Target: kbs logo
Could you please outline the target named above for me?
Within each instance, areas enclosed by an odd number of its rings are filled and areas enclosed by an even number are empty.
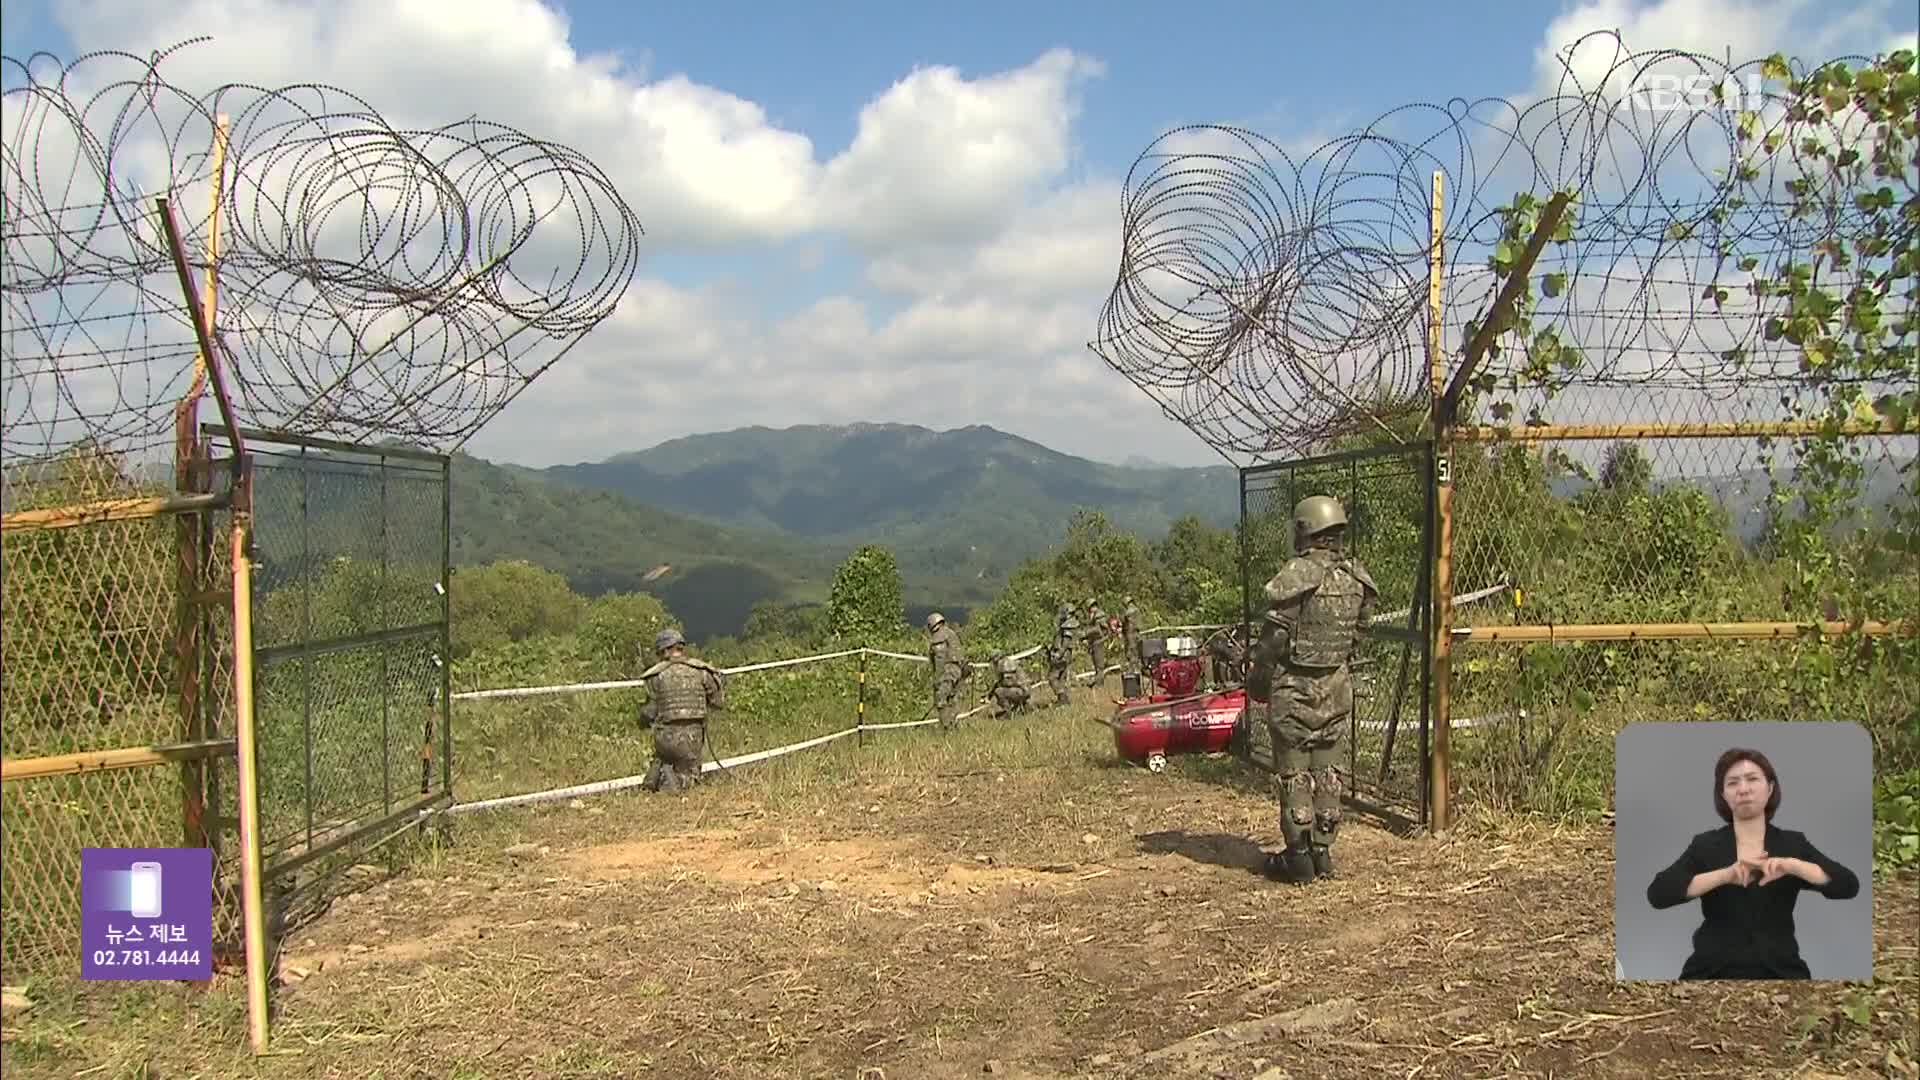
[[[1734,113],[1760,110],[1768,100],[1764,76],[1757,72],[1751,72],[1737,80],[1731,76],[1715,77],[1702,71],[1689,74],[1648,74],[1636,81],[1625,99],[1635,108],[1656,112],[1725,110]]]

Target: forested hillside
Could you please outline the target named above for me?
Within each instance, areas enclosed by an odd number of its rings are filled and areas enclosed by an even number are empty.
[[[883,543],[898,556],[910,600],[967,605],[990,601],[1016,566],[1054,545],[1074,510],[1097,509],[1119,529],[1157,538],[1176,519],[1190,514],[1214,526],[1230,526],[1238,510],[1237,472],[1229,467],[1114,466],[1072,456],[983,425],[940,431],[897,423],[756,428],[691,436],[599,462],[549,468],[537,474],[572,487],[623,494],[638,501],[713,522],[792,534],[843,552],[864,543]]]

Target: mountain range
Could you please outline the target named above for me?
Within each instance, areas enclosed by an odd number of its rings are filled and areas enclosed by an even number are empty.
[[[941,432],[914,425],[862,423],[844,426],[755,427],[685,437],[597,462],[534,468],[460,457],[454,468],[454,556],[459,564],[520,557],[563,573],[579,593],[646,590],[662,597],[696,639],[739,632],[755,604],[823,602],[839,562],[862,543],[884,544],[898,559],[910,619],[936,606],[957,618],[994,597],[1020,563],[1058,544],[1075,509],[1098,509],[1117,527],[1156,540],[1176,518],[1190,514],[1213,526],[1231,527],[1239,510],[1238,473],[1229,466],[1110,465],[1066,454],[980,424]],[[1757,540],[1766,488],[1764,473],[1745,473],[1692,480],[1729,509],[1742,539]],[[1894,500],[1903,480],[1891,462],[1869,469],[1865,502],[1878,506]],[[1562,478],[1555,493],[1568,497],[1591,482]]]
[[[898,558],[909,615],[936,605],[955,616],[994,597],[1018,564],[1059,542],[1076,508],[1100,509],[1117,527],[1157,539],[1176,518],[1190,513],[1215,526],[1230,526],[1238,513],[1238,473],[1228,466],[1190,467],[1098,464],[983,425],[942,431],[898,423],[755,428],[685,437],[602,461],[535,469],[461,456],[454,469],[455,560],[461,564],[519,557],[556,569],[584,594],[644,588],[661,596],[696,638],[737,631],[755,603],[823,601],[839,561],[861,544],[882,543]],[[643,575],[664,564],[672,568],[650,583]]]

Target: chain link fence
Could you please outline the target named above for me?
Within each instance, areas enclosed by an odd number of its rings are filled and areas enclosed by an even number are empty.
[[[1346,549],[1370,572],[1381,592],[1376,617],[1353,662],[1355,703],[1349,741],[1349,768],[1357,789],[1398,807],[1417,809],[1423,822],[1426,810],[1429,620],[1427,576],[1431,549],[1431,443],[1422,441],[1357,449],[1241,470],[1244,609],[1249,632],[1257,637],[1265,605],[1262,586],[1294,553],[1292,507],[1313,494],[1339,498],[1350,518]],[[1264,767],[1272,767],[1271,737],[1256,706],[1249,729],[1251,757]]]
[[[255,678],[263,873],[273,924],[282,933],[318,913],[353,880],[351,873],[375,846],[418,825],[422,812],[449,801],[448,731],[442,702],[447,701],[449,640],[447,593],[450,457],[396,446],[364,446],[278,433],[243,431],[251,462],[255,540],[253,590]]]
[[[223,549],[227,515],[194,499],[206,470],[186,456],[174,478],[164,464],[87,442],[37,460],[14,458],[0,474],[0,504],[4,505],[5,585],[0,594],[1,754],[6,760],[6,782],[1,787],[0,948],[8,981],[73,970],[80,929],[79,867],[82,847],[213,846],[219,855],[232,824],[231,597]],[[216,947],[237,945],[238,892],[220,889],[214,907]]]
[[[1478,803],[1554,814],[1611,802],[1613,735],[1635,720],[1824,720],[1860,722],[1876,735],[1882,769],[1913,767],[1920,720],[1920,671],[1913,640],[1884,630],[1920,609],[1920,567],[1913,542],[1915,436],[1798,428],[1765,414],[1715,421],[1686,415],[1689,394],[1610,403],[1593,393],[1564,395],[1557,403],[1570,422],[1525,429],[1458,428],[1453,433],[1453,572],[1458,583],[1503,577],[1515,586],[1507,603],[1455,610],[1450,702],[1454,716],[1500,715],[1508,720],[1460,738],[1460,793]],[[1653,418],[1634,427],[1617,426],[1621,414]],[[1579,423],[1591,417],[1616,421],[1610,428]]]

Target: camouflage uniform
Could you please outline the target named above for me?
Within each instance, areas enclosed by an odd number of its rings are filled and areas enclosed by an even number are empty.
[[[1019,661],[1010,656],[1000,655],[994,658],[996,681],[988,692],[995,705],[994,716],[1003,717],[1025,711],[1031,698],[1031,690],[1020,667]]]
[[[1055,706],[1064,706],[1070,702],[1070,671],[1073,646],[1078,627],[1070,606],[1063,603],[1057,614],[1055,636],[1046,649],[1046,658],[1048,669],[1048,682],[1055,696]]]
[[[1123,643],[1125,650],[1125,663],[1127,672],[1140,672],[1144,663],[1140,633],[1140,612],[1132,597],[1128,596],[1124,602],[1121,630]]]
[[[1082,636],[1088,650],[1093,668],[1091,684],[1097,687],[1104,685],[1106,672],[1105,653],[1105,640],[1107,617],[1095,600],[1089,599],[1086,604],[1087,622],[1082,629]]]
[[[657,662],[640,675],[650,694],[639,715],[644,726],[652,728],[655,762],[649,771],[644,785],[651,790],[679,791],[700,781],[701,759],[705,743],[705,725],[709,710],[724,708],[724,676],[707,661],[685,655],[684,639],[676,629],[662,631],[655,639]]]
[[[1254,648],[1247,686],[1255,700],[1265,700],[1281,787],[1281,824],[1286,850],[1269,858],[1269,870],[1295,880],[1332,875],[1331,849],[1342,814],[1342,743],[1354,701],[1349,663],[1378,599],[1378,589],[1365,568],[1342,551],[1346,514],[1337,500],[1314,495],[1295,507],[1297,554],[1267,584],[1266,633]]]
[[[934,679],[934,707],[942,727],[949,727],[957,721],[958,715],[957,691],[966,674],[965,663],[958,634],[948,625],[940,613],[936,612],[929,615],[926,623],[929,634],[929,659]]]

